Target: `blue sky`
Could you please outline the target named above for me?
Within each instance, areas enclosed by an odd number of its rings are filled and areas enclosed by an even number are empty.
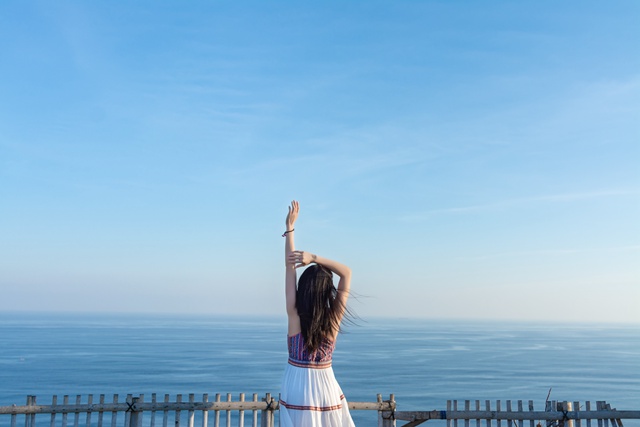
[[[0,237],[0,310],[28,310],[248,314],[283,314],[283,228],[287,204],[293,197],[301,201],[296,246],[346,263],[354,269],[353,307],[363,318],[374,316],[640,322],[640,55],[639,2],[482,2],[445,1],[263,2],[157,2],[5,1],[0,4]]]

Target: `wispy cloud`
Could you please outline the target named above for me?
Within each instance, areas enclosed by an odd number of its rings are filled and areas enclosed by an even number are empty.
[[[514,257],[549,256],[559,256],[592,253],[612,253],[635,252],[640,251],[640,245],[625,245],[627,246],[605,247],[579,248],[561,248],[519,251],[508,251],[485,254],[474,256],[467,256],[461,257],[458,259],[465,259],[482,260],[499,258]]]
[[[440,208],[407,215],[400,217],[400,220],[407,221],[419,221],[427,219],[435,215],[460,214],[469,214],[487,211],[513,209],[540,203],[564,203],[589,200],[612,197],[623,197],[640,195],[640,190],[616,189],[618,190],[601,190],[597,191],[568,193],[544,195],[510,199],[481,204],[464,206]]]

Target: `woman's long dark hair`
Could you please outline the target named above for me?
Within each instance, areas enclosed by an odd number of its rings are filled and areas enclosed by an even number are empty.
[[[333,283],[333,272],[319,264],[313,264],[306,269],[299,278],[296,296],[296,308],[300,319],[302,335],[308,352],[313,353],[319,348],[323,340],[333,335],[333,333],[340,330],[340,323],[342,315],[348,316],[348,311],[336,297],[338,292]]]

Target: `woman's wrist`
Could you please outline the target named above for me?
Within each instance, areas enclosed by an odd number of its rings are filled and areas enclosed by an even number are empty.
[[[293,233],[295,230],[293,226],[289,227],[286,227],[286,229],[284,233],[283,232],[282,237],[286,237],[289,234]]]

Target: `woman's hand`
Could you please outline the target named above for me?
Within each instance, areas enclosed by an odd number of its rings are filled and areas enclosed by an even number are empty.
[[[296,268],[302,267],[308,265],[316,260],[316,255],[303,251],[293,251],[288,255],[288,260],[289,264],[292,264]]]
[[[293,230],[299,211],[299,203],[295,200],[291,202],[291,206],[289,206],[285,224],[286,228],[285,232],[286,231],[288,231]]]

